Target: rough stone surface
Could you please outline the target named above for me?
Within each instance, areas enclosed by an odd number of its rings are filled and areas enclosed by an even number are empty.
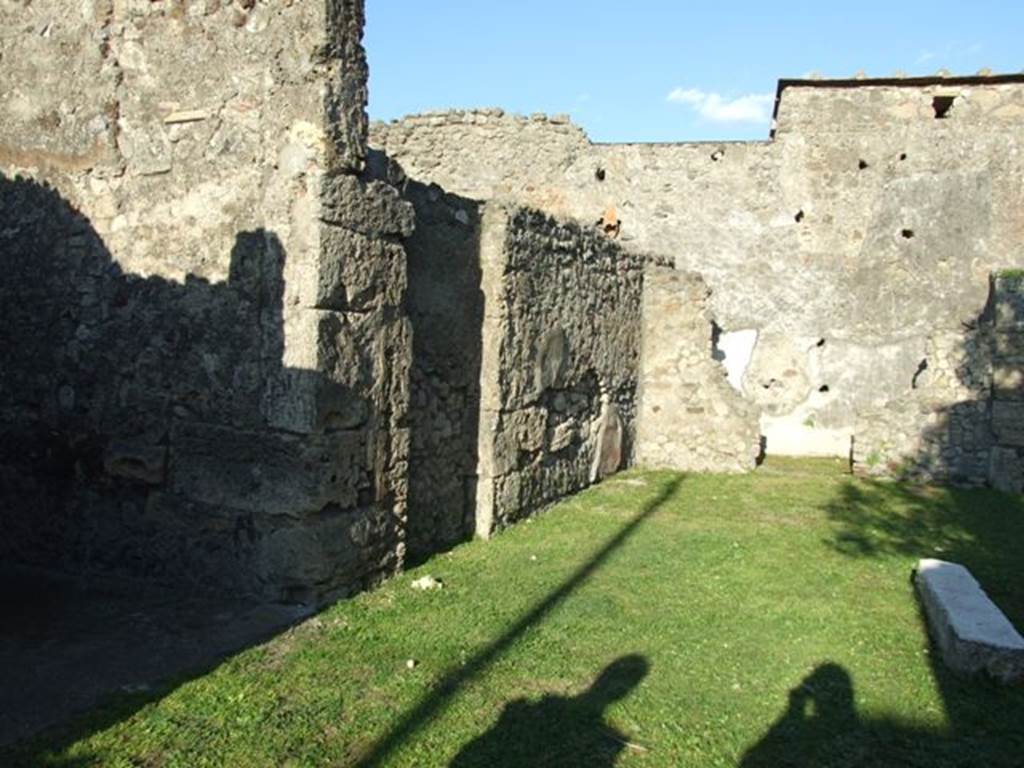
[[[494,110],[434,113],[371,126],[371,143],[386,150],[414,177],[478,199],[512,199],[601,229],[606,211],[615,210],[617,240],[701,274],[712,290],[710,312],[722,334],[757,332],[752,368],[740,389],[762,408],[761,427],[770,451],[848,455],[853,438],[859,468],[872,456],[874,472],[909,463],[901,450],[925,450],[933,477],[982,483],[988,473],[987,416],[973,406],[987,402],[993,374],[1001,392],[1021,392],[1017,373],[996,368],[977,348],[990,345],[978,321],[988,309],[990,273],[1017,265],[1024,230],[1020,123],[1024,116],[1024,83],[949,80],[931,85],[858,82],[855,87],[823,81],[793,83],[783,90],[773,139],[768,142],[707,144],[594,145],[579,128],[559,120],[524,118]],[[936,119],[931,100],[938,94],[957,97],[945,119]]]
[[[735,472],[753,469],[761,451],[758,408],[745,400],[727,381],[727,371],[713,355],[713,328],[708,307],[709,291],[703,280],[695,274],[654,267],[647,272],[644,295],[641,388],[636,455],[638,463],[646,466],[687,470]]]
[[[496,110],[428,114],[374,129],[369,151],[362,1],[0,1],[0,430],[0,556],[85,574],[101,570],[183,587],[308,602],[347,593],[400,568],[408,551],[423,557],[476,531],[483,536],[634,461],[686,469],[737,470],[751,467],[766,437],[769,452],[849,453],[857,467],[1020,490],[1024,473],[1024,290],[1015,265],[1024,231],[1020,126],[1024,97],[1021,83],[949,80],[935,85],[792,83],[784,90],[771,143],[596,146],[565,118],[515,117]],[[954,107],[938,121],[930,100],[953,93]]]
[[[0,4],[0,257],[6,278],[0,286],[0,518],[3,557],[84,573],[107,571],[194,589],[309,602],[349,592],[400,567],[404,551],[411,333],[405,314],[405,256],[399,239],[411,232],[412,209],[374,169],[366,171],[365,60],[361,45],[362,3],[356,0],[309,3],[196,3],[39,0]]]
[[[1017,683],[1024,679],[1024,640],[1001,611],[988,597],[968,570],[961,565],[929,559],[919,561],[914,578],[928,621],[931,634],[947,665],[958,672],[972,674],[984,671],[1004,683]]]
[[[989,302],[967,330],[933,335],[924,342],[923,354],[911,388],[898,398],[881,399],[858,412],[852,458],[858,470],[872,474],[894,474],[930,480],[946,480],[965,485],[989,484],[1007,492],[1020,493],[1024,468],[1024,418],[1016,382],[1024,376],[1024,338],[1016,332],[1019,314],[1014,310],[1023,291],[1020,281],[997,272],[991,280]]]
[[[535,210],[491,203],[484,210],[479,241],[483,311],[480,387],[479,466],[475,528],[484,537],[552,501],[579,490],[630,461],[634,451],[641,327],[641,304],[645,258],[624,249],[597,231],[553,219]]]
[[[408,548],[411,556],[424,556],[472,536],[474,530],[480,399],[480,371],[483,313],[480,254],[480,214],[478,202],[447,194],[437,186],[430,187],[411,181],[405,186],[405,197],[413,204],[416,216],[415,233],[406,243],[409,275],[408,309],[413,333],[413,360],[411,376]]]

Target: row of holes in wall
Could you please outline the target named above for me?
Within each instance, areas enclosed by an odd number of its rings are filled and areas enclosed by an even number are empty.
[[[711,325],[712,347],[712,357],[720,363],[724,363],[725,359],[724,353],[718,347],[720,337],[723,333],[723,329],[713,320]],[[920,362],[912,378],[911,387],[916,390],[920,384],[920,378],[929,368],[928,359],[924,358]],[[830,386],[825,384],[818,387],[818,392],[822,394],[830,394]],[[826,338],[820,338],[814,346],[820,349],[826,346]],[[761,385],[765,389],[770,389],[778,380],[772,379],[767,383]]]
[[[916,236],[914,230],[907,228],[901,229],[901,236],[905,239],[912,239]],[[795,214],[794,219],[797,224],[802,223],[805,218],[805,212],[801,209]]]
[[[937,118],[945,118],[952,104],[952,100],[956,97],[936,97],[936,103],[940,99],[947,98],[951,99],[949,106],[944,107],[939,115],[940,108],[936,105],[936,114]],[[713,162],[718,162],[725,156],[725,148],[719,148],[712,153],[710,157]],[[597,167],[594,174],[597,181],[601,182],[605,181],[607,174],[606,170],[602,167]],[[867,170],[871,165],[864,159],[858,160],[858,170]],[[899,157],[899,161],[905,161],[908,156],[906,153],[901,153]]]

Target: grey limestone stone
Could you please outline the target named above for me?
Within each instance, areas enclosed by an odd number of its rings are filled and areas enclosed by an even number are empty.
[[[987,595],[967,569],[960,565],[932,559],[920,560],[913,576],[928,620],[931,634],[947,665],[958,672],[969,674],[986,672],[1003,683],[1016,683],[1024,678],[1024,639]]]

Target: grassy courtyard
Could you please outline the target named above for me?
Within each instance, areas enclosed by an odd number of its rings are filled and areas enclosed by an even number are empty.
[[[909,578],[917,557],[935,556],[965,563],[1018,626],[1024,626],[1024,501],[994,492],[926,488],[854,479],[837,462],[775,460],[748,477],[629,472],[608,481],[487,543],[472,542],[226,662],[212,672],[153,693],[117,699],[91,716],[0,759],[4,765],[103,766],[481,766],[508,765],[665,766],[1020,766],[1024,760],[1024,691],[949,676],[933,659]],[[410,584],[428,573],[443,582],[443,590],[417,591]]]

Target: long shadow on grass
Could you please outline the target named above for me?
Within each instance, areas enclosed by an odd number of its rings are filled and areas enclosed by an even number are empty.
[[[674,496],[684,478],[678,475],[666,483],[652,499],[645,503],[638,514],[555,590],[522,617],[502,635],[463,665],[449,670],[427,695],[394,726],[357,764],[361,768],[378,765],[413,734],[431,721],[462,686],[479,674],[515,643],[527,630],[541,622],[546,616],[592,576],[637,530],[649,518],[669,499]]]
[[[1024,498],[988,489],[958,489],[880,481],[850,479],[845,482],[825,509],[835,528],[832,538],[828,543],[843,554],[856,558],[906,557],[915,561],[920,558],[933,557],[958,562],[970,569],[993,598],[1018,626],[1024,625],[1024,575],[1019,566],[1024,556]]]
[[[506,706],[497,724],[487,732],[465,746],[451,763],[449,768],[491,768],[548,765],[611,768],[621,753],[631,746],[628,738],[604,723],[604,713],[610,705],[628,695],[645,677],[649,668],[647,660],[638,654],[621,657],[606,667],[587,691],[575,697],[545,696],[535,704],[519,698]]]
[[[779,768],[785,766],[845,768],[854,766],[939,768],[949,766],[1020,766],[1021,735],[1012,729],[992,729],[969,734],[954,730],[947,732],[917,727],[892,718],[860,716],[856,711],[853,680],[847,670],[836,664],[828,663],[820,666],[789,693],[788,707],[760,741],[742,757],[741,768]]]
[[[848,480],[825,509],[835,528],[829,544],[848,557],[878,559],[906,558],[906,588],[911,591],[910,571],[917,559],[930,556],[963,564],[973,572],[990,596],[1018,627],[1024,626],[1024,572],[1020,567],[1024,553],[1024,499],[992,490],[943,488],[891,482]],[[954,751],[948,765],[1021,765],[1024,743],[1019,724],[1024,722],[1024,688],[1004,688],[986,679],[966,679],[946,669],[936,648],[929,656],[934,678],[941,694],[952,732],[958,744],[968,745],[985,759]],[[922,640],[926,633],[926,622],[920,609]]]

